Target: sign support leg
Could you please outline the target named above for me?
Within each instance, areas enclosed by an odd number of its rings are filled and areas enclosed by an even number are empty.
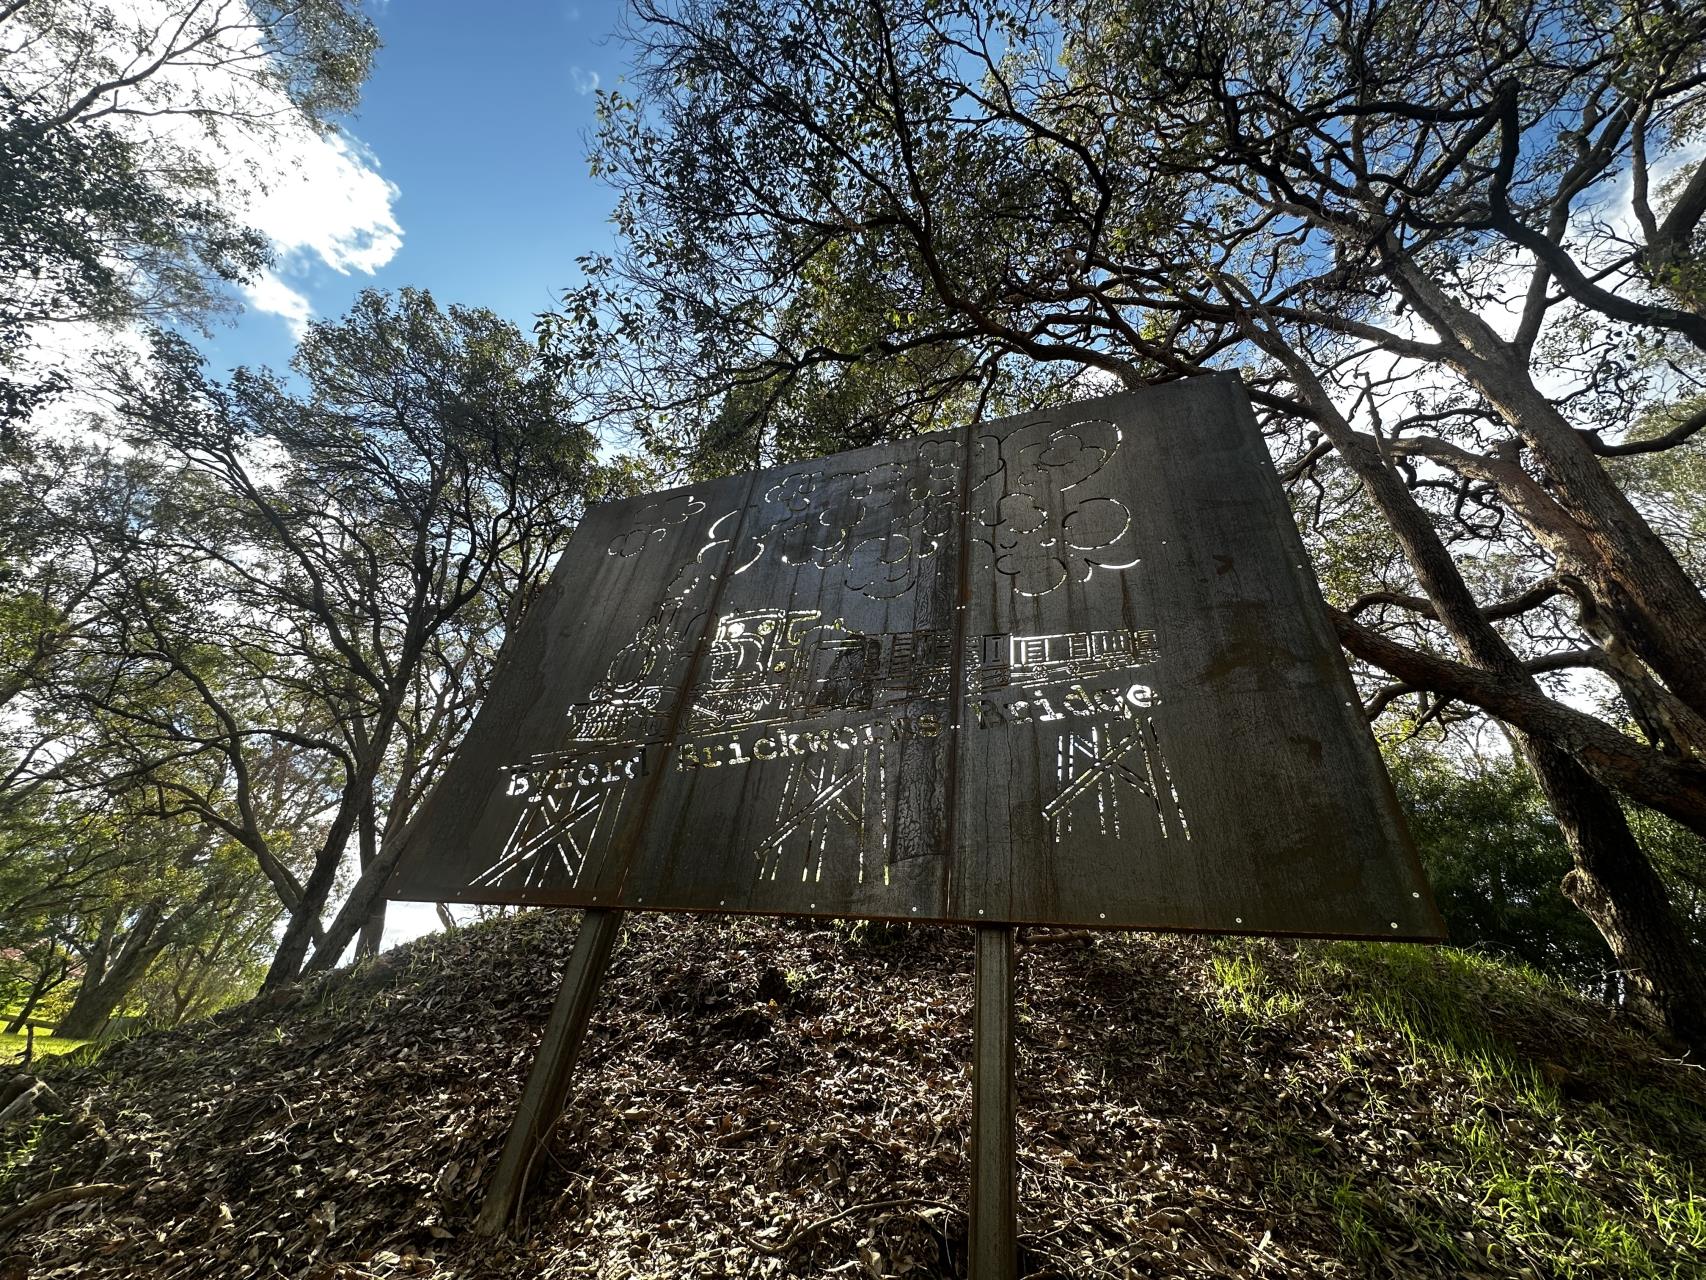
[[[970,1280],[1017,1280],[1014,1074],[1016,1053],[1014,1037],[1014,930],[1004,926],[977,926],[975,968],[971,1202],[969,1218]]]
[[[506,1229],[523,1199],[535,1159],[563,1107],[578,1054],[624,913],[620,909],[586,909],[560,988],[518,1105],[498,1166],[486,1190],[475,1228],[480,1235],[496,1236]]]

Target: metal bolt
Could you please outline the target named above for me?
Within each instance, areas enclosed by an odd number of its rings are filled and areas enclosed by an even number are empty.
[[[1391,922],[1391,929],[1397,929],[1400,927],[1397,921]]]
[[[1243,919],[1240,915],[1240,917],[1235,917],[1235,923],[1239,924],[1243,924]]]

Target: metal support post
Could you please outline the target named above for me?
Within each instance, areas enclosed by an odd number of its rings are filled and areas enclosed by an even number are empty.
[[[587,909],[582,920],[565,974],[517,1108],[500,1160],[485,1193],[475,1228],[480,1235],[496,1236],[506,1229],[522,1202],[537,1154],[562,1110],[578,1054],[624,913],[616,909]]]
[[[1017,1280],[1014,1072],[1016,1055],[1014,1035],[1014,932],[1011,926],[980,926],[976,929],[971,1202],[969,1221],[971,1280]]]

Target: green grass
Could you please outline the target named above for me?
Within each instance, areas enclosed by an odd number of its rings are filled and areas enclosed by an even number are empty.
[[[1340,943],[1326,946],[1319,955],[1328,973],[1342,980],[1353,1007],[1367,1019],[1402,1036],[1412,1055],[1452,1065],[1485,1085],[1501,1084],[1515,1089],[1530,1106],[1544,1114],[1557,1110],[1558,1092],[1544,1074],[1541,1063],[1497,1026],[1496,1003],[1531,1007],[1536,997],[1564,999],[1563,990],[1532,971],[1462,950],[1411,945]],[[1477,991],[1493,997],[1493,1002],[1472,998]]]
[[[82,1047],[87,1041],[69,1038],[59,1038],[39,1030],[34,1037],[34,1052],[37,1057],[65,1054]],[[25,1051],[27,1039],[24,1034],[7,1034],[0,1031],[0,1064],[9,1064],[21,1058]]]
[[[1451,1130],[1460,1161],[1429,1170],[1440,1183],[1467,1183],[1479,1193],[1481,1209],[1497,1222],[1500,1234],[1512,1254],[1543,1263],[1548,1274],[1566,1277],[1614,1275],[1632,1280],[1677,1280],[1698,1275],[1706,1250],[1706,1209],[1687,1167],[1607,1141],[1592,1127],[1571,1126],[1556,1133],[1547,1160],[1514,1153],[1495,1123],[1484,1117]]]
[[[1304,998],[1276,982],[1259,957],[1244,945],[1236,942],[1218,942],[1211,958],[1212,974],[1218,986],[1217,1001],[1223,1013],[1253,1021],[1280,1021],[1304,1009]]]
[[[1469,1204],[1477,1238],[1466,1254],[1519,1275],[1571,1280],[1688,1280],[1706,1274],[1706,1180],[1700,1180],[1700,1154],[1706,1151],[1706,1118],[1695,1094],[1668,1089],[1604,1043],[1602,1014],[1587,1020],[1582,999],[1531,970],[1453,948],[1345,943],[1305,944],[1287,950],[1264,944],[1218,942],[1211,958],[1212,998],[1224,1016],[1248,1024],[1309,1019],[1322,1001],[1343,1002],[1365,1031],[1386,1032],[1424,1076],[1463,1081],[1474,1095],[1412,1173],[1413,1188],[1407,1197],[1387,1197],[1381,1176],[1347,1180],[1321,1170],[1305,1150],[1285,1150],[1274,1180],[1331,1217],[1347,1258],[1370,1276],[1385,1274],[1381,1258],[1395,1240],[1408,1238],[1440,1260],[1465,1258],[1462,1218],[1450,1225],[1414,1196],[1445,1206]],[[1357,1072],[1355,1045],[1345,1045],[1336,1056],[1347,1076]]]

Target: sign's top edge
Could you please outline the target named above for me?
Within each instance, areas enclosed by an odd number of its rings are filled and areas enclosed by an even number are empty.
[[[652,501],[722,483],[744,481],[754,475],[783,475],[795,470],[815,467],[831,459],[852,459],[863,453],[892,449],[897,445],[951,438],[965,430],[967,423],[958,426],[880,442],[830,454],[792,460],[744,472],[613,498],[590,506],[587,513],[613,514],[625,504]],[[1044,406],[1018,414],[979,421],[968,425],[981,428],[999,427],[1049,414],[1091,412],[1102,406],[1155,398],[1183,387],[1213,384],[1224,387],[1240,387],[1243,381],[1235,371],[1217,370],[1077,400]]]

